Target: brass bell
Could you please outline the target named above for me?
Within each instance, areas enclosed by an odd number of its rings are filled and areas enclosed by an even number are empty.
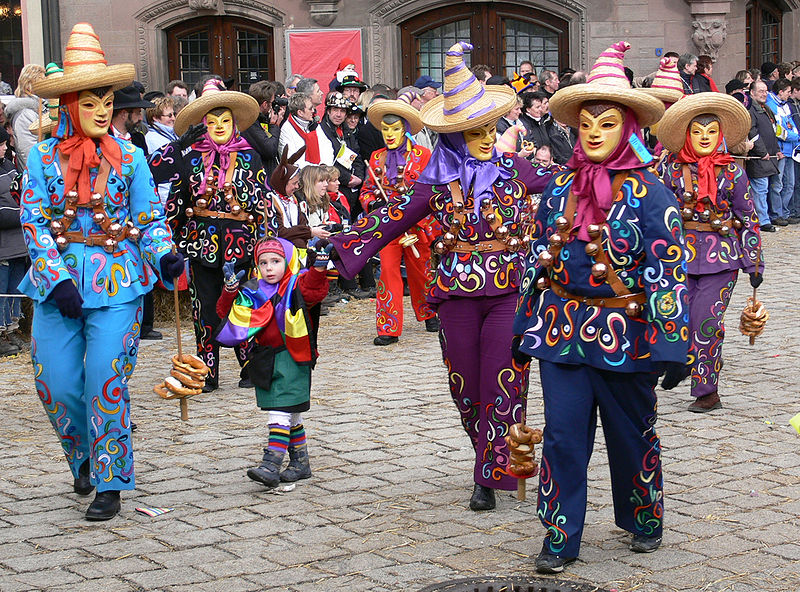
[[[642,307],[639,303],[635,302],[629,302],[625,308],[625,312],[628,317],[632,318],[636,318],[641,317]]]
[[[590,237],[594,239],[599,237],[602,232],[602,226],[598,224],[589,224],[587,227],[587,232]]]
[[[542,291],[550,287],[550,282],[548,277],[544,276],[540,276],[536,281],[536,288]]]
[[[531,211],[534,216],[537,214],[539,207],[539,203],[537,203],[532,206]]]
[[[503,240],[508,236],[509,232],[509,230],[507,226],[502,226],[503,225],[500,226],[494,230],[495,235],[501,240]]]
[[[563,246],[564,242],[563,237],[558,233],[554,233],[548,239],[551,246],[559,248]]]
[[[128,227],[127,236],[129,239],[135,242],[140,238],[141,234],[141,233],[140,229],[132,226]]]
[[[442,241],[446,246],[451,247],[456,243],[457,239],[456,235],[451,232],[445,232],[442,236]]]
[[[480,209],[486,211],[484,210],[488,210],[491,206],[491,200],[488,198],[483,198],[481,201]]]
[[[202,198],[198,198],[195,202],[196,207],[201,208],[199,209],[204,209],[207,207],[208,203],[207,199]]]
[[[485,218],[486,222],[490,224],[490,225],[494,224],[497,220],[497,217],[495,213],[491,212],[487,214],[486,213]]]
[[[741,220],[735,218],[733,221],[733,224],[734,228],[739,229],[741,229],[743,226],[743,222],[742,224]]]
[[[566,217],[560,215],[555,222],[557,228],[561,231],[565,231],[569,229],[570,224]]]
[[[586,244],[585,250],[586,254],[592,257],[594,257],[598,254],[600,250],[600,246],[593,242]]]
[[[73,218],[76,216],[77,212],[74,208],[69,207],[64,210],[64,217],[69,218]]]
[[[116,247],[117,242],[112,238],[107,238],[104,242],[103,247],[104,251],[108,253],[113,253]]]
[[[237,204],[235,204],[231,206],[231,213],[234,215],[238,215],[241,211],[242,210],[240,206]]]
[[[105,221],[106,217],[105,212],[99,211],[101,212],[97,212],[93,213],[92,218],[95,223],[95,224],[100,225]]]
[[[683,208],[682,213],[682,218],[686,221],[691,221],[693,217],[694,214],[694,210],[690,208]]]
[[[193,217],[195,213],[193,208],[186,208],[185,213],[188,218],[189,218]]]
[[[704,210],[704,211],[700,213],[700,217],[703,222],[708,222],[710,218],[710,213],[708,210]]]
[[[78,194],[76,190],[72,190],[66,193],[66,200],[69,202],[76,202],[78,198]]]
[[[254,223],[255,219],[253,215],[249,214],[248,213],[247,219],[248,223]]]
[[[376,176],[380,176],[383,173],[383,169],[380,167],[375,167],[374,171],[376,175]]]
[[[711,220],[710,225],[713,231],[719,231],[723,225],[721,220],[719,219],[713,219],[715,220]]]
[[[65,250],[69,245],[69,240],[64,236],[57,236],[55,240],[57,248],[61,251]]]
[[[453,229],[457,231],[458,230],[462,227],[462,220],[459,218],[454,218],[449,226]]]
[[[519,251],[522,245],[521,241],[516,237],[510,237],[507,241],[507,246],[509,251],[513,253]]]
[[[528,249],[531,242],[531,240],[530,236],[526,235],[524,235],[521,240],[523,246],[526,250]]]
[[[232,191],[233,186],[231,182],[225,182],[223,185],[223,189],[225,192],[229,192]]]
[[[723,237],[727,237],[730,233],[730,227],[727,225],[722,225],[719,230],[719,235],[720,233]]]
[[[93,193],[91,196],[90,200],[90,204],[93,208],[102,205],[103,201],[103,197],[98,193]]]
[[[407,190],[406,186],[402,183],[399,183],[395,188],[397,192],[403,193]]]
[[[592,276],[598,279],[603,279],[607,276],[608,270],[608,266],[604,263],[594,263],[591,269]]]
[[[434,243],[433,248],[435,253],[441,256],[445,254],[449,251],[442,240],[438,240]]]
[[[693,191],[684,191],[683,194],[684,201],[688,202],[693,201],[694,201],[694,195]]]
[[[51,232],[59,235],[63,233],[65,229],[63,223],[60,219],[56,219],[51,221],[50,226]]]
[[[538,257],[539,263],[543,266],[548,268],[553,266],[555,258],[549,251],[542,251]]]
[[[454,205],[454,211],[457,213],[462,213],[464,210],[464,203],[462,202],[455,202]]]
[[[107,233],[114,237],[119,236],[123,231],[123,227],[119,222],[114,222],[108,226]]]

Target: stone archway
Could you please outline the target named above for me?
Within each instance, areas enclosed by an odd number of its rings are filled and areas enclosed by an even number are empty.
[[[164,87],[168,81],[166,29],[185,20],[205,16],[232,16],[263,24],[273,28],[275,36],[275,63],[276,71],[283,71],[285,62],[284,21],[285,14],[266,1],[258,0],[155,0],[134,15],[137,41],[137,68],[140,80],[148,89]]]
[[[369,52],[366,58],[369,69],[368,73],[370,82],[380,82],[392,85],[400,83],[401,77],[401,61],[402,51],[400,39],[399,25],[407,19],[434,9],[465,2],[454,0],[378,0],[369,14],[369,22],[367,35]],[[576,69],[585,69],[588,60],[586,4],[584,0],[515,0],[515,4],[526,6],[554,14],[569,22],[570,52]],[[486,0],[465,0],[469,3],[479,3]]]

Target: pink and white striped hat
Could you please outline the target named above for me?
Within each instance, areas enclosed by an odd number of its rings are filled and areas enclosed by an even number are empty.
[[[633,110],[641,127],[647,127],[658,121],[664,115],[664,106],[662,102],[649,94],[638,92],[633,92],[624,70],[623,60],[624,54],[631,46],[626,42],[617,42],[600,54],[584,84],[571,85],[557,91],[550,100],[550,110],[557,121],[575,128],[579,127],[579,114],[583,103],[590,101],[601,101],[617,103]]]
[[[683,83],[677,67],[677,59],[673,57],[663,57],[660,62],[660,66],[650,88],[643,88],[639,90],[655,97],[665,103],[674,103],[681,99],[684,95],[683,88]]]

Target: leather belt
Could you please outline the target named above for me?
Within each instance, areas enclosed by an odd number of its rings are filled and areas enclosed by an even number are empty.
[[[233,213],[215,211],[204,208],[194,208],[194,217],[204,217],[218,219],[230,219],[240,221],[248,221],[248,213],[242,210],[237,214],[231,214]]]
[[[710,223],[697,222],[693,221],[685,221],[683,225],[686,230],[693,230],[709,232],[718,232],[718,229],[715,230]]]
[[[482,241],[477,243],[473,243],[462,241],[458,241],[453,247],[449,247],[448,250],[452,252],[466,253],[479,252],[477,253],[508,251],[508,247],[505,242],[495,239],[488,241]]]
[[[591,298],[574,295],[568,292],[559,284],[555,282],[551,282],[550,289],[559,297],[578,301],[588,306],[597,306],[609,308],[625,308],[629,303],[633,302],[642,305],[646,302],[646,294],[642,292],[629,294],[624,296],[620,296],[599,298]]]

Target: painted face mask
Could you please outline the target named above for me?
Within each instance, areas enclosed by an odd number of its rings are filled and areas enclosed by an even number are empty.
[[[79,93],[78,98],[78,107],[80,126],[86,136],[92,138],[99,138],[107,134],[110,124],[113,111],[113,102],[114,98],[113,91],[109,90],[102,98],[98,97],[95,93],[89,90],[84,90]]]
[[[585,109],[581,110],[579,115],[580,119],[579,136],[582,148],[590,161],[598,163],[603,162],[615,149],[621,142],[624,119],[622,114],[617,108],[612,108],[605,111],[596,117]]]
[[[381,132],[385,145],[390,149],[396,149],[401,145],[405,137],[405,127],[402,120],[399,120],[394,123],[390,124],[381,121]]]
[[[217,115],[212,112],[207,113],[205,117],[205,121],[208,128],[208,135],[216,144],[223,145],[227,143],[233,135],[234,131],[234,121],[232,112],[228,109],[225,109]]]
[[[463,137],[470,155],[479,160],[484,161],[490,160],[492,157],[496,140],[496,122],[492,122],[480,127],[463,132]]]
[[[720,132],[719,122],[713,121],[706,125],[703,125],[696,121],[691,123],[690,130],[690,139],[692,147],[698,156],[702,157],[710,155],[716,151],[719,144]]]

